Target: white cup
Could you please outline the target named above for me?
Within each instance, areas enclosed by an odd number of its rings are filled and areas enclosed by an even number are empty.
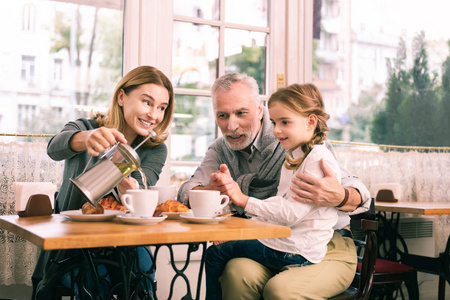
[[[210,190],[189,190],[189,200],[190,206],[195,217],[215,217],[218,213],[222,213],[223,208],[229,203],[229,197],[226,195],[220,195],[220,191]]]
[[[168,200],[175,200],[176,194],[177,196],[177,191],[175,186],[152,186],[148,188],[151,190],[155,190],[159,192],[158,205],[164,203]]]
[[[158,196],[159,192],[154,190],[148,190],[135,189],[131,190],[127,190],[126,194],[122,195],[122,202],[130,212],[132,217],[153,217],[154,212],[158,202]]]

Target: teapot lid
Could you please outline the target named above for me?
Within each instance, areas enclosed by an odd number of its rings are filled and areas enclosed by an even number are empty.
[[[117,149],[122,157],[135,165],[137,169],[140,168],[140,159],[137,153],[133,148],[126,144],[119,143],[117,147]]]

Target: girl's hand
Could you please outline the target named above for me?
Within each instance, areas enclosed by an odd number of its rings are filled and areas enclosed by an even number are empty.
[[[222,164],[224,165],[219,166],[225,170],[226,167],[227,172],[223,172],[219,170],[215,173],[210,174],[210,179],[211,183],[209,187],[209,189],[217,190],[221,192],[221,194],[227,194],[227,191],[232,187],[235,182],[231,176],[226,165]]]
[[[228,195],[231,201],[238,206],[245,207],[248,201],[249,197],[243,194],[239,186],[232,178],[228,168],[226,164],[220,165],[220,170],[215,173],[211,174],[211,183],[215,183],[218,187],[218,190],[223,194]]]

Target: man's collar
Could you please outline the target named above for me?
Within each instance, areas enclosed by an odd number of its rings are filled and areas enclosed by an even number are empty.
[[[262,131],[263,124],[262,124],[258,133],[253,143],[251,148],[253,152],[253,149],[257,149],[257,150],[261,151],[263,150],[262,139],[262,135],[263,129]]]
[[[262,138],[263,132],[262,128],[263,126],[262,124],[257,135],[250,146],[246,147],[247,148],[240,150],[236,150],[238,151],[247,152],[245,153],[251,154],[255,149],[261,152],[263,149]],[[248,152],[248,149],[250,149],[250,152]]]

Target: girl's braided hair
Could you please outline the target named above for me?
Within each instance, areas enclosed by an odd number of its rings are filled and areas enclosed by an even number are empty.
[[[317,124],[312,139],[307,143],[301,145],[304,155],[303,157],[296,159],[291,158],[290,155],[286,155],[286,159],[284,164],[287,169],[292,170],[296,170],[313,148],[315,144],[322,144],[326,137],[326,133],[329,129],[326,123],[330,116],[325,112],[324,104],[320,90],[313,84],[308,83],[306,84],[293,84],[287,87],[280,89],[270,96],[268,103],[269,107],[275,103],[279,103],[282,104],[292,111],[305,117],[313,114],[317,116]]]

